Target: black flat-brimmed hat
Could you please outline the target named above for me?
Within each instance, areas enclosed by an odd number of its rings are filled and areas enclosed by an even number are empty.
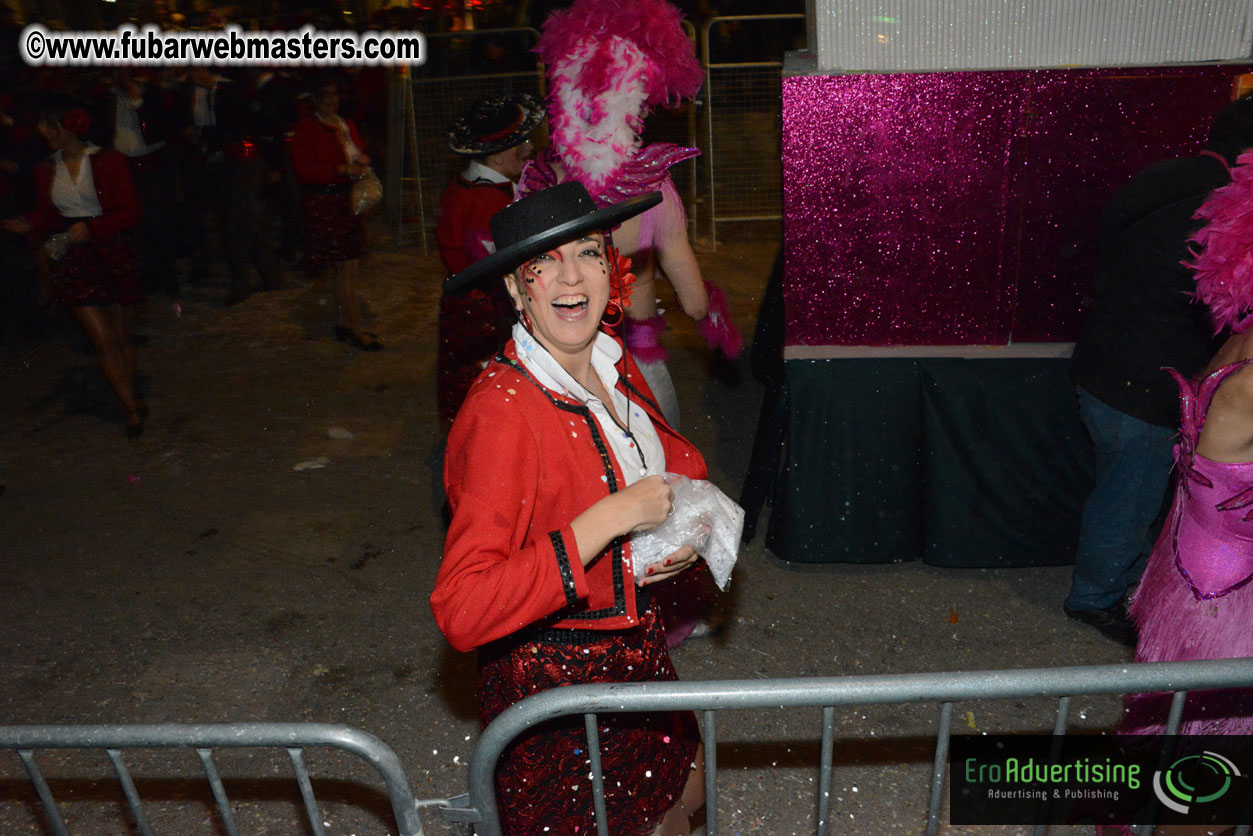
[[[530,94],[503,94],[481,100],[457,120],[449,134],[449,147],[456,154],[470,156],[486,156],[506,150],[522,143],[539,125],[546,114],[538,98]]]
[[[444,293],[456,293],[487,279],[498,279],[530,259],[590,232],[607,230],[661,202],[661,192],[650,192],[598,209],[583,185],[576,181],[568,181],[530,195],[500,210],[489,220],[496,251],[446,279]]]

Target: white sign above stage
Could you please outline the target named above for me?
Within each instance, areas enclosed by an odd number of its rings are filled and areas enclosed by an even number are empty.
[[[1203,62],[1241,62],[1253,57],[1253,4],[1246,0],[806,0],[811,52],[807,54],[809,71],[909,71],[1137,66]]]

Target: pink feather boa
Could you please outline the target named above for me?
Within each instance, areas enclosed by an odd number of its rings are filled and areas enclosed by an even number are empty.
[[[1233,333],[1242,333],[1253,325],[1253,150],[1241,155],[1232,171],[1232,182],[1212,192],[1196,213],[1195,217],[1209,222],[1190,239],[1200,247],[1185,264],[1194,271],[1197,288],[1195,296],[1209,307],[1217,333],[1229,328]]]
[[[643,364],[666,363],[669,354],[660,341],[661,335],[666,329],[666,324],[662,315],[658,314],[648,319],[635,319],[628,316],[623,319],[624,333],[624,342],[637,362]]]
[[[713,350],[720,351],[730,360],[737,359],[742,349],[742,338],[731,317],[725,293],[721,287],[708,280],[705,283],[709,301],[708,314],[698,322],[698,331],[708,346]]]

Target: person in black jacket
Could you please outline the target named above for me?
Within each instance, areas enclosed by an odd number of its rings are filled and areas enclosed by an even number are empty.
[[[189,226],[193,235],[203,235],[205,215],[215,215],[219,241],[231,279],[227,305],[242,301],[258,286],[271,290],[282,286],[282,274],[268,235],[268,223],[261,208],[260,195],[268,177],[261,146],[254,140],[248,92],[244,86],[203,66],[188,69],[187,83],[176,105],[176,113],[183,122],[183,137],[190,147],[184,172]],[[196,260],[201,271],[207,254],[207,242],[201,236]]]
[[[138,253],[145,290],[151,293],[161,289],[174,296],[180,290],[174,263],[183,254],[178,250],[180,205],[177,200],[176,174],[168,146],[173,137],[175,115],[173,97],[131,67],[121,67],[114,70],[110,82],[95,92],[92,103],[96,140],[102,147],[114,149],[128,157],[132,175],[143,212],[138,234]]]
[[[1205,309],[1194,302],[1192,273],[1180,263],[1189,256],[1186,241],[1200,226],[1192,217],[1211,190],[1227,184],[1238,154],[1253,144],[1253,97],[1229,104],[1215,119],[1205,150],[1195,157],[1160,161],[1139,172],[1107,205],[1100,222],[1100,261],[1094,284],[1092,306],[1075,347],[1071,365],[1081,416],[1095,446],[1095,486],[1085,504],[1070,592],[1063,605],[1065,613],[1125,645],[1134,646],[1136,634],[1126,616],[1124,597],[1141,575],[1152,540],[1150,531],[1164,501],[1172,462],[1172,445],[1178,419],[1178,388],[1162,367],[1173,367],[1189,378],[1204,368],[1216,349]]]

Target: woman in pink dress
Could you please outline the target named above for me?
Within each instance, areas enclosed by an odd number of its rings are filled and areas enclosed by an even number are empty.
[[[1191,265],[1196,274],[1198,299],[1208,306],[1218,331],[1231,334],[1206,370],[1192,382],[1175,375],[1181,391],[1182,426],[1176,450],[1177,486],[1173,505],[1129,610],[1140,634],[1135,657],[1137,662],[1253,657],[1253,499],[1253,325],[1253,257],[1248,246],[1253,230],[1253,151],[1240,156],[1231,184],[1215,191],[1197,213],[1209,222],[1193,239],[1201,248]],[[1253,734],[1253,693],[1245,689],[1190,693],[1179,732],[1188,735]],[[1120,732],[1153,735],[1164,731],[1170,694],[1129,694]]]

